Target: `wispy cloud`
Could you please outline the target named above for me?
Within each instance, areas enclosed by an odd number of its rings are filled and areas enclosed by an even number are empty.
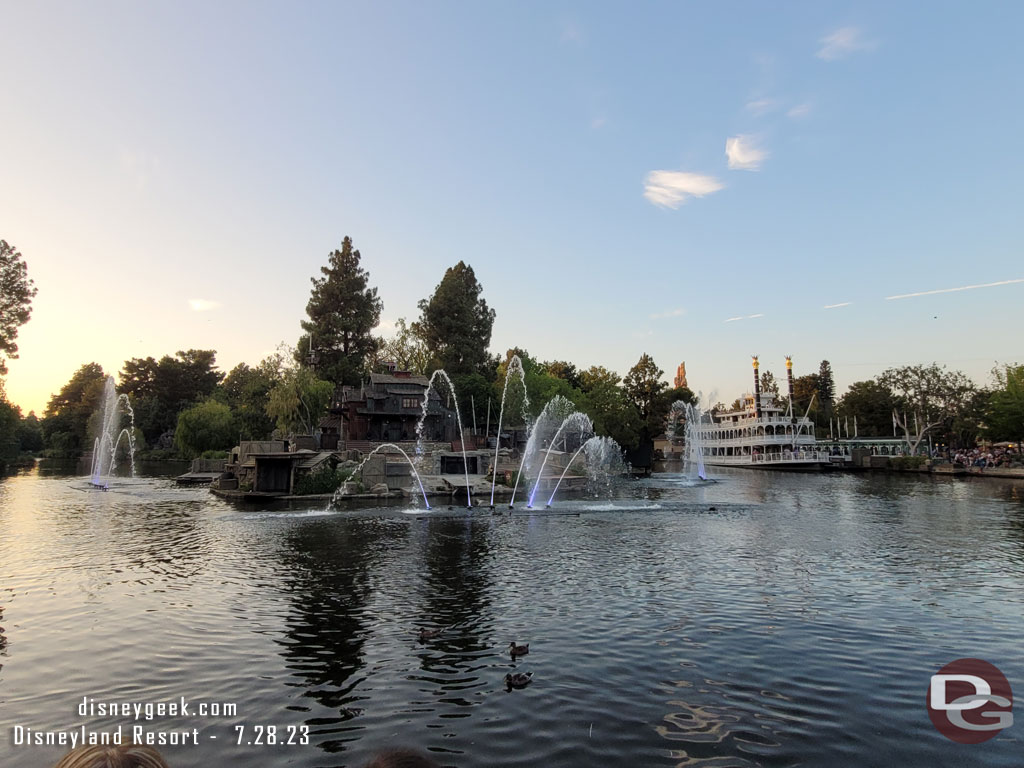
[[[736,316],[727,319],[723,322],[728,323],[745,320],[746,319],[755,319],[763,317],[765,313],[758,313],[745,316]]]
[[[607,123],[607,119],[604,117],[596,117],[591,120],[591,128],[594,130],[599,130]]]
[[[213,301],[205,299],[189,299],[188,303],[192,311],[199,312],[211,311],[222,306],[220,302]]]
[[[664,319],[686,315],[686,309],[681,307],[659,313],[648,315],[651,320]]]
[[[830,309],[844,307],[852,305],[852,302],[842,302],[834,304],[824,305],[823,309]]]
[[[891,296],[886,297],[886,300],[896,300],[924,296],[956,292],[1007,285],[1012,284],[1024,283],[1024,278],[1000,281],[984,284],[977,284],[951,288],[931,290]]]
[[[791,108],[786,112],[788,118],[795,119],[800,119],[809,115],[811,111],[811,105],[805,102]]]
[[[862,32],[858,27],[849,26],[840,28],[820,39],[821,46],[816,54],[817,57],[827,61],[831,61],[843,58],[855,52],[874,49],[875,43],[864,38]]]
[[[737,136],[726,139],[726,153],[728,160],[729,169],[758,170],[767,154],[764,150],[757,147],[754,138],[747,136]]]
[[[644,197],[654,204],[663,207],[677,209],[691,197],[700,198],[718,191],[725,186],[712,176],[686,172],[661,170],[655,170],[648,174],[645,181]]]
[[[775,99],[767,98],[761,98],[748,101],[745,106],[748,111],[755,115],[760,116],[769,113],[778,107],[778,103]]]

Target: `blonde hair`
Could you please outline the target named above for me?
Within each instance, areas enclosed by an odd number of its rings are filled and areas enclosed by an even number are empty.
[[[84,745],[74,749],[62,758],[55,768],[170,768],[159,752],[151,747],[133,744],[124,745]]]

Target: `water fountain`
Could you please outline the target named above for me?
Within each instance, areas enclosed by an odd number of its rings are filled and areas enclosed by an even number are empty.
[[[542,479],[545,467],[552,450],[554,450],[560,436],[565,432],[567,436],[578,430],[580,437],[587,434],[593,434],[593,425],[591,419],[585,413],[573,412],[563,420],[548,446],[535,482],[530,494],[527,507],[532,509],[534,499]]]
[[[94,439],[90,476],[90,485],[105,489],[109,487],[109,478],[117,468],[118,452],[124,438],[130,461],[131,477],[135,476],[135,461],[134,414],[127,395],[117,394],[113,377],[108,377],[105,382],[97,428],[97,433]],[[124,426],[125,416],[128,420],[128,425]]]
[[[364,466],[372,456],[386,448],[392,448],[401,453],[408,463],[413,474],[417,481],[427,510],[431,508],[420,476],[413,461],[402,448],[392,443],[385,443],[375,448],[367,454],[359,464],[353,470],[349,479],[356,477]],[[344,484],[342,484],[334,493],[328,505],[329,509],[333,507],[336,503],[347,495],[344,491]]]
[[[529,425],[528,413],[529,399],[526,392],[525,373],[519,355],[513,355],[507,366],[505,381],[503,386],[501,404],[499,414],[495,452],[494,467],[492,474],[492,485],[490,501],[490,505],[493,509],[498,460],[505,404],[509,382],[516,373],[523,391],[522,416],[525,424]]]
[[[530,431],[520,464],[509,505],[510,510],[514,507],[515,498],[520,480],[530,467],[539,447],[550,442],[557,428],[571,413],[575,412],[575,407],[571,401],[560,395],[556,395],[547,403],[534,423]]]
[[[682,403],[685,423],[686,464],[689,476],[693,479],[708,480],[703,458],[704,454],[702,438],[700,432],[700,426],[703,416],[699,408],[689,403]],[[672,405],[674,407],[682,401],[678,401]]]
[[[462,450],[467,496],[467,507],[472,507],[472,503],[468,471],[468,463],[465,446],[465,437],[459,408],[454,386],[448,374],[442,369],[437,369],[431,376],[424,394],[421,417],[416,426],[417,444],[416,452],[418,457],[422,455],[423,449],[423,433],[425,421],[428,415],[429,397],[430,392],[434,385],[435,380],[439,375],[447,383],[451,397],[454,403],[459,433],[459,439]]]
[[[587,415],[576,411],[573,402],[558,394],[548,402],[532,426],[528,419],[528,400],[522,363],[518,356],[513,356],[509,362],[498,421],[499,442],[506,411],[509,380],[519,381],[523,396],[523,419],[528,423],[529,434],[513,489],[509,509],[513,508],[519,481],[535,463],[539,452],[545,452],[529,494],[528,507],[532,508],[551,453],[560,445],[567,450],[576,449],[569,466],[581,453],[585,453],[588,479],[594,481],[599,474],[607,478],[625,469],[619,446],[609,438],[593,438],[593,423]],[[459,433],[463,435],[461,416],[453,384],[445,371],[440,369],[433,373],[427,384],[420,417],[416,427],[416,461],[400,447],[392,443],[379,445],[363,458],[350,477],[355,477],[373,455],[385,449],[392,449],[402,454],[416,479],[426,507],[430,508],[418,465],[423,459],[425,447],[425,428],[430,402],[430,393],[439,377],[447,384],[455,409]],[[462,451],[468,506],[472,507],[471,490],[466,449],[463,439]],[[329,509],[348,494],[343,484],[332,496]],[[566,465],[555,485],[555,491],[560,486],[568,470]],[[492,478],[491,500],[493,505],[496,478]],[[499,461],[496,445],[495,469]],[[553,491],[548,501],[549,507],[554,499]]]
[[[586,470],[588,478],[591,482],[595,482],[600,478],[607,480],[626,471],[626,464],[622,457],[621,448],[615,440],[609,437],[601,436],[593,436],[580,446],[569,461],[560,476],[547,503],[547,507],[551,506],[558,489],[569,470],[580,454],[584,453]]]

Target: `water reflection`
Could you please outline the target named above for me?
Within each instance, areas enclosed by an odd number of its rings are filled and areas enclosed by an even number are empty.
[[[560,501],[554,514],[470,515],[457,510],[410,514],[398,507],[353,508],[331,515],[321,509],[242,509],[153,477],[123,483],[109,492],[85,493],[75,480],[36,473],[0,480],[0,687],[2,728],[23,720],[40,727],[76,726],[71,705],[83,694],[153,700],[184,695],[245,703],[237,721],[167,723],[222,733],[226,740],[169,754],[177,768],[234,763],[247,754],[230,741],[235,723],[310,724],[313,744],[303,749],[247,753],[254,764],[308,766],[358,766],[369,752],[397,742],[433,751],[446,764],[463,768],[591,765],[628,766],[944,765],[952,754],[924,716],[923,695],[929,674],[955,657],[978,656],[996,663],[1012,681],[1024,679],[1018,641],[1024,630],[1024,507],[1014,486],[895,476],[723,473],[717,483],[696,486],[667,475],[630,485],[620,499]],[[1012,729],[973,752],[979,765],[1017,766],[1020,745]],[[530,686],[508,692],[503,679],[510,672],[533,672]],[[509,641],[530,642],[530,654],[513,661],[506,651]],[[20,756],[0,749],[0,767],[28,764]],[[51,765],[59,755],[42,751],[37,762]],[[420,642],[421,627],[437,633]]]
[[[378,565],[382,549],[396,544],[407,532],[403,526],[366,523],[342,526],[319,523],[302,525],[290,530],[280,555],[285,572],[282,587],[292,600],[284,634],[279,640],[289,670],[300,682],[289,683],[304,688],[303,695],[336,715],[320,715],[306,720],[315,730],[319,747],[328,752],[341,752],[347,743],[357,739],[361,726],[349,723],[361,713],[360,703],[370,697],[357,689],[365,682],[363,648],[372,625],[377,619],[367,611],[373,592],[371,570]],[[309,713],[309,706],[293,704],[291,709]]]

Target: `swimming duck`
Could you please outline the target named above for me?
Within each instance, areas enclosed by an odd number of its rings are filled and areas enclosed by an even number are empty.
[[[532,672],[527,673],[512,673],[506,674],[504,679],[508,690],[515,688],[520,690],[530,684],[532,677]]]
[[[510,642],[508,650],[512,658],[519,656],[526,655],[529,653],[529,644],[522,645],[518,645],[514,642]]]
[[[420,642],[421,642],[438,637],[444,632],[444,628],[429,630],[425,628],[420,628],[418,638]]]

